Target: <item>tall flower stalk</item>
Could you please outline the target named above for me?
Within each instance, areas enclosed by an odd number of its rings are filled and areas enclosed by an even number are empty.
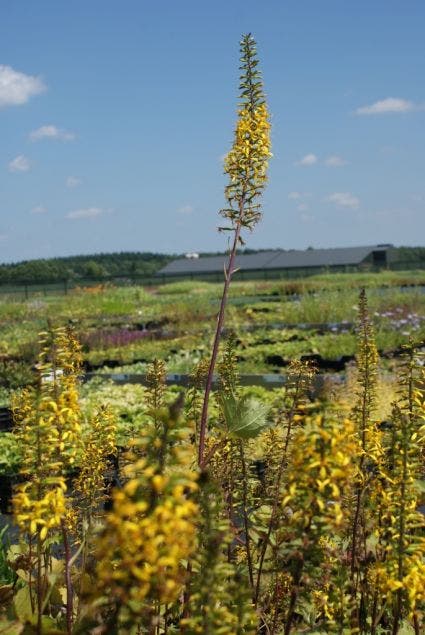
[[[49,598],[49,572],[51,568],[50,542],[61,527],[66,541],[67,537],[63,522],[66,514],[66,472],[74,465],[79,443],[81,414],[78,403],[77,377],[80,363],[80,348],[71,331],[60,327],[40,334],[41,350],[37,367],[38,375],[38,388],[26,389],[12,401],[16,428],[15,434],[22,448],[23,460],[20,472],[25,480],[16,488],[13,498],[14,517],[22,536],[27,536],[29,548],[29,563],[28,580],[32,614],[38,635],[42,633],[43,614]],[[66,606],[68,627],[66,632],[71,633],[72,621],[72,585],[68,576]],[[36,561],[33,567],[33,554]]]
[[[214,371],[218,353],[220,338],[224,322],[225,312],[230,283],[235,270],[235,259],[238,246],[244,244],[241,234],[243,229],[252,230],[261,218],[261,206],[259,201],[267,180],[268,159],[271,155],[270,148],[270,129],[269,116],[263,92],[263,86],[256,56],[256,44],[250,33],[242,37],[240,45],[241,58],[240,95],[240,105],[233,145],[224,162],[224,169],[229,178],[229,183],[224,190],[228,206],[219,213],[228,222],[226,226],[220,227],[220,231],[229,231],[234,234],[226,268],[224,284],[205,389],[200,426],[198,460],[200,467],[204,467],[205,459],[205,444],[208,414],[208,407]]]

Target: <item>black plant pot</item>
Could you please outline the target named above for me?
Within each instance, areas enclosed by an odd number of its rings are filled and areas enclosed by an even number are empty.
[[[11,514],[11,503],[13,487],[17,480],[17,476],[4,475],[0,475],[0,514]]]
[[[11,430],[13,426],[13,422],[12,411],[8,408],[3,407],[1,408],[0,409],[0,431],[9,431]]]

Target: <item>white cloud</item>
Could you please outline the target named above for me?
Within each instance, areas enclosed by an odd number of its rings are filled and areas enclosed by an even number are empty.
[[[304,166],[304,167],[313,165],[317,163],[318,159],[316,155],[312,153],[306,155],[301,159],[297,162],[294,164],[300,166]]]
[[[332,155],[327,158],[326,157],[325,164],[329,167],[341,167],[347,164],[347,161],[341,157],[337,155]]]
[[[389,97],[387,98],[373,103],[373,104],[364,106],[359,108],[354,112],[358,115],[375,115],[391,113],[405,113],[424,108],[410,101],[400,98]]]
[[[9,106],[25,104],[31,96],[41,93],[46,90],[46,86],[40,78],[24,74],[15,70],[11,66],[0,65],[0,108]]]
[[[294,200],[294,201],[312,197],[311,196],[311,193],[305,192],[293,191],[288,194],[288,199],[290,200]]]
[[[47,213],[47,209],[42,205],[38,205],[34,207],[30,210],[31,215],[32,214],[43,214]]]
[[[394,155],[396,153],[397,149],[395,146],[389,145],[385,145],[380,148],[380,151],[383,155],[388,156]]]
[[[77,177],[73,176],[69,176],[66,180],[66,186],[69,188],[74,188],[78,186],[82,183],[82,180]]]
[[[192,205],[184,205],[177,210],[179,214],[183,214],[186,215],[191,214],[194,210],[194,209]]]
[[[309,208],[309,206],[308,205],[304,203],[301,203],[297,206],[297,210],[303,212],[307,211]]]
[[[45,125],[31,132],[29,136],[32,141],[38,141],[44,139],[54,139],[64,141],[70,141],[75,139],[75,134],[59,128],[53,125]]]
[[[314,220],[314,216],[310,214],[303,213],[300,217],[302,222],[306,223],[310,222]]]
[[[328,196],[325,200],[328,202],[334,203],[337,207],[343,207],[352,209],[356,209],[359,207],[360,203],[359,199],[351,193],[347,192],[334,192]]]
[[[23,155],[19,155],[9,162],[8,166],[10,172],[25,172],[29,170],[31,166],[29,159]]]
[[[90,218],[94,218],[102,215],[106,213],[106,210],[96,207],[91,207],[87,208],[84,208],[71,211],[65,216],[71,220]]]
[[[288,193],[288,199],[291,200],[297,200],[301,198],[302,196],[303,195],[299,192],[295,191]]]

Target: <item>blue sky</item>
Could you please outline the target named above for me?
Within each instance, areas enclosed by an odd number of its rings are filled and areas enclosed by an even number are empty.
[[[387,242],[410,245],[424,244],[425,216],[425,3],[421,0],[196,0],[72,0],[2,0],[0,11],[0,261],[121,250],[176,252],[225,249],[225,237],[217,233],[218,211],[224,204],[222,157],[230,148],[236,116],[238,73],[238,44],[242,33],[251,32],[256,37],[272,121],[273,157],[270,168],[270,181],[264,197],[263,221],[247,239],[247,246],[294,248],[338,246]]]

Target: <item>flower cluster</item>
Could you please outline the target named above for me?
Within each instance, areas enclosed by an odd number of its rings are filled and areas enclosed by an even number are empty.
[[[92,514],[94,509],[98,507],[103,497],[105,488],[105,476],[108,466],[108,459],[116,455],[116,422],[109,409],[103,408],[94,415],[90,422],[88,434],[84,440],[84,446],[81,457],[81,468],[77,478],[74,483],[75,490],[82,496],[79,505],[87,514]]]
[[[397,308],[380,312],[374,312],[375,317],[380,318],[388,322],[389,327],[395,330],[401,330],[403,334],[407,336],[411,334],[411,333],[420,329],[425,318],[424,316],[413,311],[410,311],[403,307],[397,307]]]
[[[56,529],[60,526],[62,518],[65,513],[65,494],[66,488],[64,479],[60,477],[56,479],[56,483],[52,482],[49,483],[49,488],[42,497],[36,498],[34,495],[34,488],[31,482],[20,485],[14,497],[14,512],[16,520],[21,532],[26,533],[31,536],[38,534],[41,541],[45,540],[50,530]]]
[[[47,537],[47,530],[58,526],[65,509],[64,499],[66,470],[74,464],[79,450],[81,429],[81,414],[78,402],[77,377],[80,361],[79,347],[72,333],[66,329],[60,328],[40,335],[41,349],[38,366],[39,379],[38,388],[24,390],[13,399],[13,409],[18,440],[22,448],[22,462],[21,473],[30,480],[19,486],[14,497],[14,509],[16,520],[22,531],[39,532],[39,538],[43,540]],[[53,519],[48,520],[49,513]]]
[[[121,603],[141,602],[148,596],[163,603],[173,602],[181,591],[185,575],[181,562],[192,554],[196,547],[196,526],[197,506],[187,495],[196,488],[194,474],[160,475],[142,459],[128,470],[132,477],[123,489],[114,492],[113,511],[106,517],[106,529],[100,540],[98,555],[99,559],[98,574],[102,587],[108,589],[108,593]]]
[[[140,617],[148,615],[146,601],[163,604],[175,602],[182,590],[187,575],[181,561],[188,560],[196,549],[198,507],[192,496],[197,489],[197,473],[189,468],[193,455],[187,442],[190,431],[183,427],[181,420],[182,407],[178,400],[169,406],[164,403],[164,386],[165,368],[161,362],[154,362],[149,369],[149,392],[148,401],[151,423],[145,426],[143,438],[133,443],[133,451],[127,456],[128,463],[123,470],[124,486],[113,493],[113,507],[105,519],[105,525],[99,540],[96,557],[98,561],[97,574],[98,589],[108,598],[107,602]]]
[[[282,501],[283,507],[288,506],[292,509],[290,524],[308,532],[320,533],[326,529],[340,529],[346,520],[342,510],[343,499],[350,487],[353,476],[353,465],[351,459],[359,450],[354,436],[354,425],[350,420],[338,421],[319,415],[306,422],[295,434],[288,469],[285,494]]]
[[[243,38],[241,45],[242,74],[240,79],[241,97],[241,106],[239,110],[233,145],[224,162],[224,169],[230,180],[225,192],[229,207],[221,211],[222,216],[229,220],[233,228],[239,223],[244,227],[252,229],[261,217],[259,205],[256,201],[261,194],[266,184],[267,176],[268,160],[271,156],[270,127],[269,116],[263,93],[261,78],[257,65],[255,42],[250,34]]]
[[[399,620],[405,608],[412,617],[419,606],[425,599],[425,567],[424,563],[425,547],[425,520],[423,514],[418,511],[418,483],[423,473],[423,454],[425,447],[425,401],[423,393],[425,374],[423,367],[417,367],[413,348],[408,348],[401,384],[407,389],[407,398],[402,395],[394,405],[386,459],[381,468],[381,478],[383,482],[381,520],[377,535],[384,556],[370,570],[377,589],[388,597],[388,602],[393,604],[395,617]]]

